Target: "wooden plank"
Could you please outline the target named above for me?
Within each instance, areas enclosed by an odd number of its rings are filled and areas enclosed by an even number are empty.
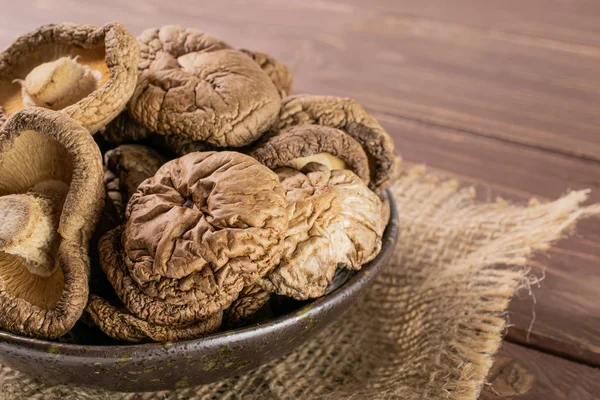
[[[504,342],[487,377],[489,384],[483,389],[480,400],[496,400],[509,398],[516,400],[556,400],[560,399],[583,400],[592,400],[597,399],[600,392],[600,370],[566,360],[510,343]]]
[[[456,23],[436,19],[446,10],[454,8],[453,1],[445,6],[425,7],[423,2],[404,2],[383,1],[371,2],[368,8],[341,2],[321,1],[240,1],[210,2],[198,7],[194,1],[179,2],[177,8],[159,1],[143,6],[136,2],[123,3],[111,0],[81,7],[74,0],[61,0],[56,3],[35,2],[31,8],[14,8],[0,15],[0,39],[4,45],[19,33],[32,29],[43,23],[66,20],[100,24],[109,20],[121,20],[136,34],[144,28],[171,22],[197,27],[223,37],[237,45],[258,48],[271,52],[292,65],[296,76],[296,90],[350,96],[365,103],[387,108],[387,112],[401,117],[430,123],[568,154],[600,160],[600,142],[596,139],[600,122],[600,47],[550,44],[516,33],[509,37],[494,29],[476,29]],[[544,26],[556,23],[563,9],[575,10],[564,19],[564,30],[600,26],[585,22],[586,14],[595,22],[600,16],[596,6],[588,1],[569,6],[556,5],[558,11],[546,11],[550,6],[525,5],[526,16],[540,9],[539,18],[550,15]],[[516,0],[512,0],[507,9],[491,9],[489,4],[473,6],[474,1],[461,0],[460,6],[449,14],[454,22],[460,20],[460,11],[473,8],[475,17],[463,17],[468,22],[482,14],[481,25],[490,19],[498,23],[521,11]],[[433,17],[401,15],[404,5],[414,12]],[[584,22],[576,24],[579,16]]]
[[[496,195],[523,200],[531,196],[554,198],[571,188],[598,188],[600,181],[600,164],[576,159],[567,155],[581,155],[589,159],[598,159],[600,152],[597,130],[600,125],[600,80],[598,76],[599,53],[595,47],[548,46],[546,42],[526,40],[519,36],[505,37],[443,21],[406,19],[395,14],[390,2],[379,2],[367,11],[347,4],[323,1],[305,2],[243,1],[209,2],[199,7],[194,1],[181,2],[175,7],[163,2],[120,2],[112,0],[82,5],[73,0],[62,0],[52,3],[36,2],[27,7],[6,8],[0,16],[0,45],[6,45],[13,38],[44,23],[66,20],[100,24],[112,20],[122,21],[137,35],[143,28],[161,25],[167,22],[197,27],[223,37],[237,45],[267,51],[290,63],[296,75],[296,91],[354,96],[377,115],[394,136],[400,151],[407,160],[427,163],[436,169],[476,184],[482,196],[492,198]],[[599,305],[595,301],[599,279],[595,271],[600,240],[600,225],[596,220],[582,225],[579,238],[561,242],[548,258],[537,260],[547,265],[546,278],[541,288],[533,288],[537,301],[535,322],[530,337],[539,347],[597,364],[600,341]],[[520,332],[528,331],[532,315],[532,301],[525,297],[512,305],[511,321]],[[537,150],[537,146],[552,150],[555,154]],[[595,201],[600,200],[600,192],[591,193]],[[510,333],[512,340],[520,340],[516,334]],[[559,349],[566,343],[572,348]]]
[[[508,40],[527,40],[550,47],[571,47],[583,49],[587,47],[600,46],[600,3],[595,0],[576,0],[572,1],[554,0],[507,0],[492,3],[478,0],[455,0],[451,1],[437,0],[422,1],[399,0],[372,2],[369,7],[380,13],[392,14],[398,17],[418,19],[422,20],[431,19],[443,22],[456,24],[466,29],[477,30],[482,33],[501,36]],[[359,8],[364,4],[359,0],[351,0],[343,2]]]

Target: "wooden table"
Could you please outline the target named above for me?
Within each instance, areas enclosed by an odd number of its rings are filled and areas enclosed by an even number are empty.
[[[200,28],[240,46],[266,51],[289,63],[295,75],[295,91],[355,97],[378,118],[395,139],[398,150],[408,162],[426,163],[431,169],[476,186],[482,199],[505,198],[524,202],[534,196],[542,200],[556,198],[570,189],[592,188],[591,201],[600,201],[600,0],[509,0],[490,2],[475,0],[384,0],[210,1],[134,1],[104,0],[86,3],[73,0],[3,1],[0,17],[0,45],[4,46],[20,34],[46,23],[68,21],[99,24],[115,20],[125,23],[135,35],[145,28],[171,23]],[[531,272],[545,280],[512,300],[509,317],[511,324],[482,398],[549,399],[590,399],[600,397],[600,223],[596,217],[581,223],[576,236],[561,242],[545,255],[535,258]]]

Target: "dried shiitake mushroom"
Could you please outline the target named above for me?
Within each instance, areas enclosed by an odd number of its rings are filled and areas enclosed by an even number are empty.
[[[125,212],[125,208],[126,202],[124,202],[123,196],[121,192],[121,188],[119,180],[117,176],[111,171],[104,167],[104,177],[103,175],[104,184],[107,196],[106,203],[107,204],[111,203],[114,208],[110,211],[116,214],[116,218],[120,221],[124,221]]]
[[[378,195],[371,191],[359,177],[349,170],[330,170],[322,164],[312,162],[306,165],[301,171],[286,167],[275,170],[285,190],[288,204],[289,220],[281,261],[266,277],[258,281],[257,285],[268,291],[302,300],[322,296],[338,267],[356,270],[374,258],[381,249],[383,232],[387,223],[385,209]]]
[[[126,205],[130,198],[135,192],[140,183],[146,179],[152,177],[167,160],[162,156],[152,149],[146,146],[133,144],[119,146],[106,152],[104,158],[107,169],[113,173],[118,180],[123,198],[123,203]]]
[[[368,185],[370,178],[369,167],[367,156],[360,144],[349,135],[335,128],[312,124],[305,124],[288,127],[283,129],[263,142],[257,145],[248,154],[271,169],[286,166],[300,170],[305,165],[311,162],[318,162],[326,166],[330,169],[350,169],[356,174]]]
[[[147,139],[154,134],[141,125],[137,123],[132,119],[127,110],[125,110],[110,122],[107,126],[98,132],[109,144],[116,145],[132,143],[143,141]]]
[[[244,288],[239,294],[239,296],[231,305],[227,311],[227,321],[230,326],[234,326],[249,320],[251,318],[264,306],[268,303],[271,293],[267,291],[255,284]]]
[[[106,152],[104,158],[106,168],[104,172],[104,183],[110,200],[113,204],[116,211],[122,220],[124,220],[125,211],[125,207],[129,199],[142,181],[154,175],[156,171],[168,160],[147,146],[130,144],[119,146]]]
[[[385,130],[362,106],[352,99],[326,96],[308,95],[292,95],[283,100],[279,118],[275,131],[294,125],[309,124],[315,124],[337,128],[347,133],[360,143],[368,156],[371,176],[369,187],[377,193],[381,192],[389,185],[393,172],[395,158],[394,153],[394,145],[392,140]]]
[[[33,107],[14,112],[0,130],[0,329],[37,338],[57,338],[70,330],[81,315],[88,299],[89,262],[88,251],[89,240],[103,206],[104,196],[101,153],[87,130],[65,114],[37,107]]]
[[[139,58],[138,44],[135,39],[121,24],[111,23],[101,27],[90,25],[64,24],[54,24],[42,26],[35,31],[20,37],[0,55],[0,120],[3,112],[9,115],[25,107],[38,106],[61,111],[79,122],[93,134],[120,113],[134,91],[137,79],[137,66]]]
[[[124,111],[100,132],[106,141],[114,145],[124,143],[132,143],[141,142],[146,143],[157,149],[164,149],[178,157],[196,151],[211,151],[216,147],[203,141],[194,141],[178,135],[161,135],[151,132],[143,126],[134,121],[127,111]]]
[[[267,273],[279,260],[287,223],[285,194],[276,174],[250,157],[239,153],[225,151],[217,152],[192,153],[164,164],[154,176],[141,183],[127,205],[125,229],[110,231],[99,243],[101,265],[113,287],[128,310],[139,318],[157,324],[186,324],[207,318],[227,308],[245,286],[251,285]]]
[[[261,52],[244,49],[240,50],[252,58],[269,77],[274,84],[281,98],[287,97],[291,94],[292,84],[292,74],[289,68],[283,63],[269,55]]]
[[[127,108],[134,120],[152,132],[167,135],[178,135],[190,140],[202,140],[217,146],[244,146],[254,141],[274,123],[279,112],[281,101],[277,89],[269,77],[254,60],[242,52],[231,48],[227,43],[196,30],[173,26],[166,26],[159,29],[150,29],[143,32],[139,38],[141,57],[139,68],[140,73],[137,86]]]
[[[175,325],[161,325],[155,324],[139,319],[121,307],[114,306],[105,300],[97,296],[92,295],[88,305],[87,310],[95,324],[107,335],[115,339],[131,342],[136,342],[153,341],[160,342],[193,339],[216,331],[221,327],[222,321],[222,312],[216,314],[206,319],[186,325],[179,326]]]

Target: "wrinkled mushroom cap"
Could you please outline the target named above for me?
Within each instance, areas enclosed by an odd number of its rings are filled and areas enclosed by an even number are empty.
[[[286,97],[291,94],[292,86],[292,79],[293,79],[291,71],[286,65],[275,58],[267,54],[261,52],[244,49],[239,50],[251,57],[269,77],[274,84],[281,98]]]
[[[128,144],[119,146],[106,152],[104,158],[107,169],[113,173],[118,180],[124,205],[126,204],[142,182],[148,178],[152,177],[167,160],[162,156],[152,149],[143,145]]]
[[[160,135],[152,132],[133,120],[128,111],[124,111],[103,129],[100,133],[106,141],[114,145],[126,143],[149,143],[154,149],[164,150],[168,153],[179,157],[192,152],[199,151],[210,151],[215,150],[215,146],[203,141],[196,141],[185,138],[178,135]]]
[[[125,215],[125,207],[129,199],[142,181],[154,175],[159,168],[166,162],[165,158],[150,148],[143,145],[130,145],[119,146],[106,152],[104,158],[105,162],[104,183],[108,198],[114,208],[113,210],[121,221],[124,221]]]
[[[218,146],[244,146],[255,140],[275,122],[280,108],[280,97],[271,79],[251,58],[220,40],[196,30],[173,26],[166,26],[159,29],[150,29],[143,32],[139,38],[141,54],[139,81],[128,107],[130,113],[136,122],[153,132],[166,135],[178,135],[190,140],[202,140]]]
[[[267,304],[272,294],[257,285],[253,285],[245,288],[240,292],[239,296],[231,305],[227,311],[227,323],[231,326],[236,326],[251,319],[261,308]]]
[[[315,124],[337,128],[347,133],[360,143],[368,156],[371,176],[369,187],[377,193],[382,192],[391,182],[394,166],[394,144],[391,138],[382,126],[359,104],[354,100],[346,98],[302,94],[284,98],[275,132],[289,126],[305,124]]]
[[[370,179],[369,168],[367,156],[360,144],[349,135],[337,129],[325,126],[310,124],[304,124],[285,128],[253,148],[248,154],[263,164],[272,169],[279,167],[288,166],[299,170],[310,162],[318,162],[326,166],[330,169],[350,169],[368,185]]]
[[[216,331],[221,327],[222,319],[222,311],[206,319],[186,325],[179,326],[175,325],[160,325],[151,323],[140,319],[129,313],[125,310],[114,306],[105,300],[97,296],[92,295],[88,305],[87,310],[95,324],[107,335],[115,339],[131,342],[146,342],[150,341],[161,342],[194,339]]]
[[[133,92],[137,79],[137,65],[139,58],[139,52],[136,40],[121,24],[113,23],[102,26],[68,24],[44,25],[35,31],[20,37],[0,55],[0,120],[4,111],[8,116],[25,107],[38,106],[59,110],[78,121],[93,134],[120,113]]]
[[[289,220],[288,229],[281,261],[264,279],[259,280],[257,284],[267,291],[289,296],[299,300],[318,297],[324,294],[327,286],[332,281],[335,271],[339,267],[356,270],[374,258],[380,250],[383,232],[387,223],[384,207],[379,197],[367,187],[361,179],[349,170],[330,170],[318,163],[309,163],[301,172],[291,168],[281,168],[276,171],[286,192],[286,198],[288,202]]]
[[[117,232],[101,241],[100,248],[102,266],[108,278],[126,307],[139,318],[156,323],[186,323],[205,318],[227,307],[244,287],[252,284],[270,270],[278,261],[287,223],[286,204],[283,190],[276,174],[250,157],[236,152],[192,153],[164,164],[154,176],[141,183],[127,205],[125,232],[121,235]]]
[[[104,199],[101,154],[89,133],[75,121],[62,113],[36,107],[24,109],[13,114],[0,130],[0,199],[11,199],[24,206],[25,212],[7,213],[0,215],[0,235],[3,239],[0,252],[0,328],[16,333],[39,338],[56,338],[70,330],[80,316],[87,302],[89,269],[88,246],[90,237],[102,208]],[[19,242],[15,248],[9,237]],[[5,219],[13,216],[12,223]]]

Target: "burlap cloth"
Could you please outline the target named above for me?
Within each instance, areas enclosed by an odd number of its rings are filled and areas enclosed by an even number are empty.
[[[500,344],[509,300],[518,288],[527,284],[527,260],[534,251],[546,249],[580,218],[599,212],[599,206],[580,207],[587,196],[585,191],[571,192],[553,203],[541,204],[533,200],[526,206],[512,205],[502,201],[482,204],[476,201],[473,188],[462,188],[454,181],[440,181],[419,166],[400,173],[392,189],[400,213],[400,230],[398,244],[393,260],[366,295],[341,318],[310,342],[289,355],[242,376],[215,384],[170,392],[135,394],[119,394],[66,386],[50,386],[5,367],[0,368],[2,399],[235,399],[473,399],[477,397]]]

